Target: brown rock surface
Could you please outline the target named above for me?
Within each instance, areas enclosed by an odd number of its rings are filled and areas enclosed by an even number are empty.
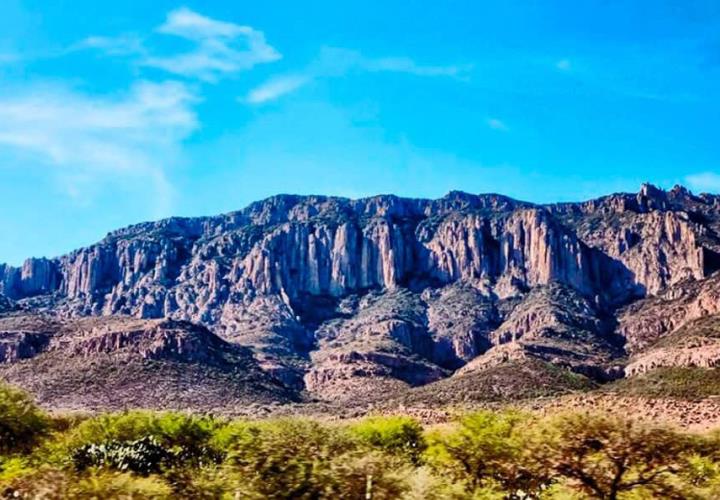
[[[47,332],[17,326],[0,331],[2,377],[38,389],[48,401],[78,402],[53,396],[72,392],[56,373],[87,388],[86,395],[105,389],[83,375],[91,365],[104,370],[126,359],[146,370],[149,363],[160,363],[166,373],[214,373],[207,379],[230,384],[238,403],[256,393],[285,401],[306,388],[310,398],[352,399],[356,393],[382,395],[471,376],[477,381],[495,371],[537,362],[599,381],[615,378],[630,354],[629,374],[666,366],[715,366],[715,340],[707,338],[673,346],[654,345],[692,321],[720,312],[720,228],[720,197],[709,195],[696,196],[679,186],[667,192],[645,184],[638,193],[616,194],[580,203],[536,205],[497,195],[475,195],[453,192],[438,200],[407,199],[389,195],[353,200],[332,197],[281,195],[257,202],[240,211],[214,217],[174,218],[132,226],[109,234],[99,243],[53,259],[30,259],[19,268],[0,264],[0,322],[36,322],[41,315],[54,326]],[[252,367],[250,379],[233,378],[225,361]],[[39,380],[33,363],[43,363],[44,376],[65,389],[55,391]],[[104,380],[123,395],[122,380],[107,373]],[[269,390],[243,389],[242,384],[278,384]],[[144,384],[128,372],[126,384]],[[74,361],[62,367],[59,352]],[[166,403],[183,400],[173,391]]]
[[[0,318],[0,355],[5,354],[5,364],[0,363],[0,378],[31,391],[41,404],[52,408],[68,410],[117,410],[134,407],[233,411],[241,411],[243,406],[257,403],[290,402],[298,397],[283,386],[281,382],[262,370],[247,349],[227,343],[200,326],[164,320],[147,320],[119,317],[103,318],[61,319],[50,317],[19,314]],[[7,349],[7,338],[15,339],[15,349]],[[37,339],[42,335],[43,341],[32,344],[26,339]]]

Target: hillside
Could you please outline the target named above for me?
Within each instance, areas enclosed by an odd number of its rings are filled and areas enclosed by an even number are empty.
[[[478,196],[455,191],[438,200],[408,199],[388,195],[356,200],[330,197],[281,195],[257,202],[237,212],[212,217],[176,218],[140,224],[109,233],[101,242],[56,258],[30,258],[19,268],[0,264],[0,378],[31,390],[46,407],[96,410],[131,407],[184,408],[242,413],[250,405],[297,403],[359,405],[385,400],[443,405],[461,402],[526,398],[592,389],[610,381],[675,367],[714,367],[717,362],[717,318],[720,308],[720,196],[693,194],[679,186],[667,192],[645,184],[638,193],[615,194],[586,202],[537,205],[494,194]]]

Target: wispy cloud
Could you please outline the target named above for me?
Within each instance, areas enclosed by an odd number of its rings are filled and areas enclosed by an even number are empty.
[[[689,186],[693,189],[697,191],[720,193],[720,174],[712,172],[702,172],[696,174],[688,175],[685,179]]]
[[[358,68],[370,71],[381,71],[405,73],[419,76],[432,77],[437,76],[454,77],[458,77],[467,72],[472,67],[468,66],[457,66],[453,65],[445,66],[420,65],[411,59],[406,57],[392,58],[381,58],[375,59],[360,57],[359,60]]]
[[[275,100],[284,95],[293,92],[310,81],[308,77],[301,75],[286,75],[271,79],[250,91],[246,99],[246,101],[252,104],[259,104]]]
[[[507,125],[501,120],[497,118],[488,118],[487,120],[487,124],[491,129],[504,132],[510,131]]]
[[[85,38],[71,48],[71,50],[96,49],[113,56],[124,56],[145,54],[145,50],[142,39],[138,36],[133,34],[127,34],[115,37],[93,36]]]
[[[249,92],[245,99],[248,103],[259,104],[277,99],[296,90],[316,79],[341,77],[353,72],[385,72],[402,73],[422,77],[445,77],[465,79],[472,69],[472,65],[424,65],[406,57],[382,57],[378,58],[368,57],[355,50],[332,47],[324,47],[317,58],[303,70],[297,73],[273,77]]]
[[[137,83],[126,94],[102,97],[92,96],[64,87],[35,86],[18,92],[5,92],[0,99],[0,150],[21,151],[34,156],[39,163],[55,168],[67,184],[68,194],[72,195],[79,189],[72,180],[97,181],[128,176],[144,178],[152,184],[156,193],[157,213],[167,211],[171,192],[165,170],[183,139],[199,126],[191,104],[197,99],[184,84],[176,82],[153,83],[142,81]]]
[[[180,76],[214,82],[225,76],[251,69],[257,65],[276,61],[281,58],[281,54],[267,42],[263,33],[251,27],[209,18],[187,8],[181,8],[169,12],[164,23],[154,31],[159,35],[179,38],[192,42],[192,47],[187,51],[163,52],[147,48],[140,37],[133,35],[125,35],[116,37],[94,36],[88,38],[79,43],[77,48],[96,49],[113,56],[135,55],[140,66],[151,67]]]
[[[92,94],[59,84],[28,83],[21,89],[0,89],[0,154],[9,159],[31,155],[33,163],[53,169],[68,195],[80,197],[98,183],[122,179],[132,184],[147,186],[154,191],[157,215],[166,214],[173,190],[168,180],[168,170],[182,155],[182,141],[199,128],[195,107],[200,87],[181,81],[151,81],[144,79],[135,81],[128,90],[104,95]],[[137,67],[151,68],[187,78],[210,82],[281,58],[280,53],[268,44],[263,33],[251,27],[209,18],[185,7],[169,12],[164,22],[151,33],[128,33],[115,36],[90,36],[62,51],[59,55],[85,50],[95,50],[107,56],[124,57]],[[271,94],[283,91],[282,84],[255,96],[261,100]]]
[[[568,59],[561,59],[555,63],[555,67],[559,70],[564,71],[568,71],[572,69],[572,64],[570,60]]]
[[[252,28],[242,26],[229,22],[216,20],[202,15],[187,8],[183,7],[172,11],[168,14],[165,22],[156,30],[161,33],[174,35],[194,40],[203,41],[209,38],[216,38],[233,39],[241,35],[245,35],[253,32]]]

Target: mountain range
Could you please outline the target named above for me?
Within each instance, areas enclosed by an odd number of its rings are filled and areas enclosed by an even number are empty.
[[[100,242],[55,258],[30,258],[20,268],[0,264],[0,379],[25,388],[49,408],[83,410],[118,409],[132,407],[177,408],[239,413],[310,404],[350,406],[379,404],[436,406],[483,401],[505,401],[638,385],[637,380],[679,370],[709,370],[720,360],[720,195],[694,194],[679,185],[666,191],[645,183],[638,193],[619,193],[579,203],[533,204],[498,195],[452,192],[436,201],[384,195],[356,200],[335,197],[280,195],[252,204],[243,210],[213,217],[175,218],[140,224],[111,232]]]

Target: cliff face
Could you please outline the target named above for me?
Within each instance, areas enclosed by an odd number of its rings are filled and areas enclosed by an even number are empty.
[[[718,252],[720,248],[720,197],[709,195],[694,196],[679,185],[667,192],[658,189],[650,185],[643,185],[638,194],[617,194],[579,204],[556,205],[549,207],[550,211],[574,229],[580,239],[623,265],[646,294],[655,295],[667,287],[687,279],[701,279],[719,268]]]
[[[386,196],[355,200],[316,196],[278,196],[253,204],[241,211],[215,217],[175,218],[128,227],[112,233],[95,245],[52,259],[28,259],[20,269],[0,264],[0,295],[32,310],[38,302],[63,317],[125,315],[140,318],[168,318],[202,324],[229,341],[253,347],[262,367],[291,386],[323,388],[330,379],[372,376],[414,385],[427,383],[489,351],[486,360],[528,355],[585,370],[590,363],[608,364],[618,348],[610,323],[617,308],[643,297],[654,297],[687,280],[700,282],[720,267],[720,200],[710,195],[695,196],[680,187],[667,192],[645,185],[638,194],[619,194],[576,204],[534,205],[495,195],[472,195],[454,192],[439,200],[420,200]],[[617,332],[627,337],[630,350],[643,345],[642,336],[657,337],[677,325],[652,326],[650,318],[639,323],[623,320]],[[577,346],[584,338],[603,352],[597,357]],[[532,290],[548,290],[546,298],[533,299]],[[567,336],[561,343],[540,341],[553,336]],[[365,304],[369,292],[383,294]],[[403,306],[416,312],[410,320]],[[518,303],[525,306],[511,315]]]
[[[624,300],[632,285],[628,271],[597,250],[588,246],[544,209],[506,202],[496,209],[491,199],[469,197],[435,202],[382,197],[354,202],[338,199],[280,197],[227,216],[194,220],[175,219],[137,226],[113,233],[100,243],[56,259],[30,259],[19,269],[2,266],[3,293],[14,300],[49,293],[66,300],[73,312],[83,314],[109,314],[124,313],[146,317],[159,317],[177,314],[210,324],[218,320],[223,305],[259,295],[279,295],[291,302],[304,294],[340,297],[372,288],[393,288],[415,282],[442,284],[472,280],[489,280],[499,296],[513,295],[517,290],[558,281],[609,302]]]

